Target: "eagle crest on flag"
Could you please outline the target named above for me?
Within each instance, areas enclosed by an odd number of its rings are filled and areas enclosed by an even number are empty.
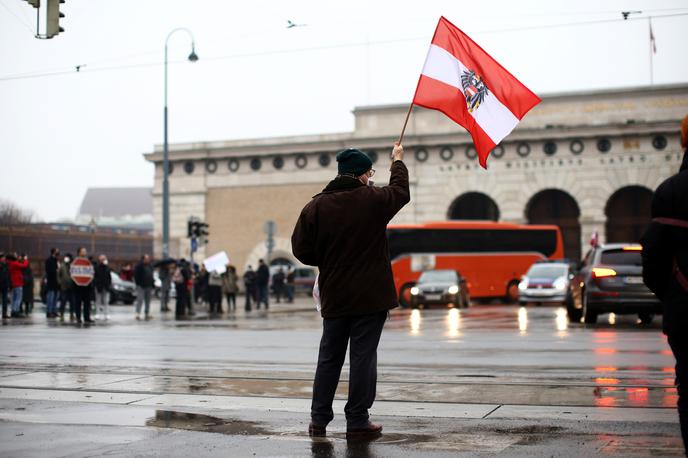
[[[489,94],[488,89],[481,76],[476,74],[474,70],[465,70],[461,76],[461,83],[465,97],[468,111],[472,113],[483,101],[485,97]]]

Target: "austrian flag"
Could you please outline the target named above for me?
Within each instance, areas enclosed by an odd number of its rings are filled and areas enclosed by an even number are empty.
[[[440,111],[469,131],[474,143],[481,167],[486,168],[488,155],[516,126],[529,110],[539,103],[540,99],[505,69],[479,46],[460,30],[446,19],[441,17],[435,32],[413,99],[413,104]]]

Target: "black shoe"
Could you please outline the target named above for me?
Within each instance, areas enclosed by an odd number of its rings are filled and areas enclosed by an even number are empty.
[[[381,435],[383,427],[382,425],[377,425],[369,422],[366,426],[358,428],[351,428],[347,427],[346,438],[371,437],[376,437]]]
[[[86,319],[88,320],[85,320],[85,324],[86,323],[90,324],[95,323],[95,320],[90,319]]]
[[[325,437],[326,435],[326,426],[322,426],[316,425],[315,424],[311,422],[309,425],[308,432],[310,437]]]

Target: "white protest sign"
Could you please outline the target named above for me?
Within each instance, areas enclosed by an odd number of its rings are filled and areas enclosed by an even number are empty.
[[[229,264],[229,259],[225,251],[221,251],[211,256],[203,261],[203,265],[205,266],[206,270],[210,272],[214,271],[222,275],[226,270],[226,265]]]

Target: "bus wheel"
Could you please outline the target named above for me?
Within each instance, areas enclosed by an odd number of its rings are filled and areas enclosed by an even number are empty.
[[[407,308],[411,307],[411,298],[410,289],[416,284],[410,282],[405,284],[400,288],[399,293],[399,302],[402,308]]]
[[[506,290],[506,294],[504,298],[504,301],[509,304],[516,304],[519,298],[518,281],[512,280],[508,285]]]

